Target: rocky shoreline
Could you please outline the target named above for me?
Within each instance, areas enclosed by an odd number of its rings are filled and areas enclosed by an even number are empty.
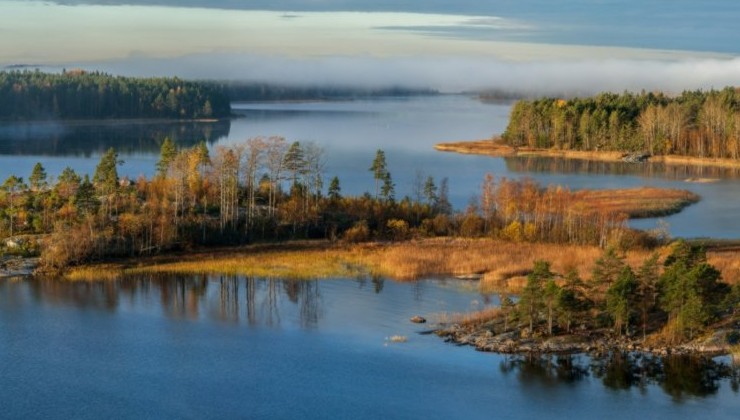
[[[28,258],[16,256],[10,257],[3,257],[0,260],[0,278],[16,277],[21,276],[27,276],[32,275],[35,269],[37,268],[39,260],[38,258]]]
[[[515,330],[497,334],[485,327],[467,327],[456,324],[452,325],[443,325],[433,331],[439,336],[450,342],[460,345],[470,345],[480,351],[507,354],[563,354],[586,353],[596,356],[603,356],[615,352],[636,352],[659,356],[676,355],[688,355],[717,356],[731,353],[734,336],[738,334],[738,327],[717,329],[710,335],[679,345],[646,345],[639,339],[615,336],[604,330],[592,331],[580,331],[576,333],[546,337],[529,337],[525,330]]]

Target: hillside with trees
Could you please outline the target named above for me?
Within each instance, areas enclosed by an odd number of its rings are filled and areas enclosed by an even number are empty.
[[[569,99],[549,98],[518,101],[513,107],[509,124],[503,136],[504,141],[511,146],[566,150],[643,152],[653,155],[665,155],[669,154],[711,158],[740,159],[740,89],[728,87],[721,90],[699,91],[687,91],[677,96],[671,96],[661,93],[643,92],[638,94],[627,92],[621,94],[603,93],[594,97]]]
[[[55,74],[32,71],[0,71],[0,119],[12,120],[141,118],[146,119],[204,119],[230,117],[230,101],[224,89],[216,84],[187,81],[176,78],[137,78],[114,76],[103,73],[74,70]]]

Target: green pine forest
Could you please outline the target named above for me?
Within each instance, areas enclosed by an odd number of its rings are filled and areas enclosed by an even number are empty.
[[[205,119],[229,117],[231,112],[229,96],[218,84],[187,81],[176,78],[137,78],[113,76],[104,73],[73,70],[56,74],[37,71],[0,71],[0,120],[88,119],[131,119],[135,118],[150,119]]]

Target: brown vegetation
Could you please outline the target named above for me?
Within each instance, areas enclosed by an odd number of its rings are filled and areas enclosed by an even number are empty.
[[[237,274],[264,277],[275,277],[309,279],[374,274],[400,280],[411,280],[429,276],[448,275],[482,274],[481,287],[491,290],[508,287],[510,279],[527,273],[535,260],[542,259],[553,261],[553,269],[561,273],[574,270],[586,276],[602,251],[595,246],[519,243],[493,239],[434,238],[393,243],[371,243],[351,245],[331,244],[325,241],[292,242],[279,245],[253,246],[141,259],[138,263],[109,263],[72,269],[68,275],[75,279],[98,279],[103,272],[119,272],[123,274],[148,273],[200,273]],[[627,261],[636,262],[648,255],[648,251],[635,251],[628,254]]]

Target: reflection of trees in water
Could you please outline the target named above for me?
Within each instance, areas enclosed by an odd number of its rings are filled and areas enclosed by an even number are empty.
[[[680,180],[684,180],[688,178],[726,178],[733,179],[740,178],[740,169],[692,165],[667,165],[659,163],[641,163],[609,162],[547,157],[508,157],[504,159],[508,170],[514,172],[581,174],[616,175],[627,175],[644,176]]]
[[[518,379],[525,385],[540,385],[548,387],[555,387],[565,383],[574,383],[580,381],[588,376],[588,366],[578,355],[526,355],[522,356],[511,356],[502,361],[500,367],[501,371],[506,374],[516,371]]]
[[[207,291],[208,280],[204,275],[190,276],[177,275],[167,276],[156,275],[136,278],[128,278],[122,281],[122,285],[139,290],[142,295],[147,298],[151,295],[152,288],[158,290],[163,313],[172,318],[197,319],[200,313],[199,306]]]
[[[591,375],[599,379],[606,388],[617,390],[628,390],[635,388],[647,393],[649,385],[656,385],[678,402],[691,397],[704,397],[715,394],[723,381],[727,381],[734,392],[740,391],[740,369],[727,363],[707,358],[682,356],[656,357],[647,355],[616,352],[606,357],[595,358],[579,355],[528,355],[507,357],[500,365],[501,371],[506,374],[515,372],[522,384],[554,387],[564,383],[573,384]]]
[[[0,125],[0,152],[13,155],[89,156],[95,153],[101,153],[111,147],[124,154],[133,153],[159,153],[164,138],[169,137],[180,147],[191,147],[202,141],[213,143],[228,136],[230,131],[230,120],[220,120],[215,122],[198,122],[194,121],[184,122],[121,121],[84,123],[64,122],[7,123]]]
[[[82,282],[71,282],[55,280],[29,280],[17,284],[19,295],[22,287],[28,287],[29,295],[37,301],[65,304],[81,308],[96,308],[115,311],[122,301],[134,304],[142,301],[144,305],[157,300],[166,317],[195,320],[204,315],[223,321],[240,323],[244,316],[249,326],[279,326],[285,314],[293,314],[300,325],[305,328],[317,326],[322,316],[322,304],[319,281],[296,281],[292,280],[247,278],[235,276],[175,275],[146,275],[128,277],[118,281]],[[2,290],[3,295],[11,293],[13,283],[6,283]]]
[[[119,286],[117,282],[70,282],[45,279],[34,279],[28,281],[31,294],[35,300],[44,302],[70,304],[79,308],[91,308],[104,309],[110,311],[115,311],[119,304]]]

